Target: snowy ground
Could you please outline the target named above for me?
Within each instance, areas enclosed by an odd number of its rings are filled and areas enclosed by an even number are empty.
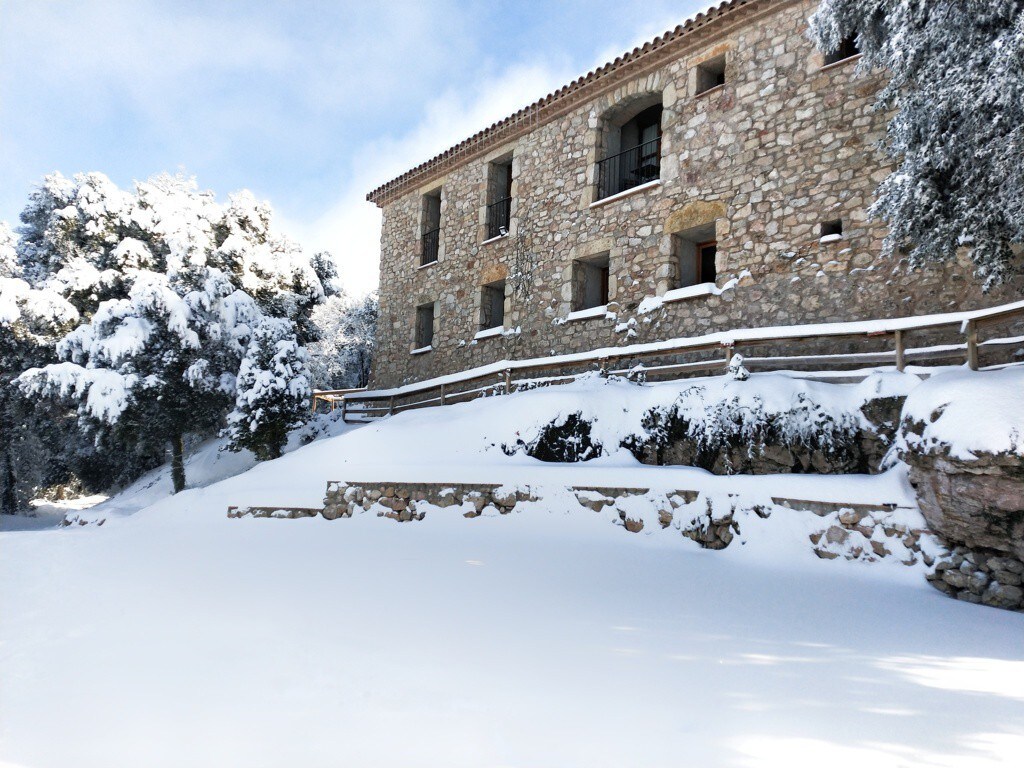
[[[618,453],[584,467],[546,466],[484,447],[530,425],[529,412],[548,416],[559,395],[554,390],[449,407],[439,434],[437,411],[412,413],[323,440],[219,483],[159,501],[159,477],[141,511],[115,496],[105,525],[0,533],[0,584],[5,584],[0,618],[0,766],[556,766],[981,766],[1018,765],[1024,743],[1024,616],[951,601],[926,585],[919,571],[896,564],[818,560],[784,511],[744,529],[746,544],[710,553],[669,530],[630,535],[597,515],[568,514],[554,506],[501,517],[431,514],[422,522],[401,524],[367,515],[339,521],[226,519],[228,503],[319,504],[327,479],[470,479],[492,473],[547,482],[635,479],[650,472]],[[906,491],[896,475],[848,479],[804,477],[718,478],[682,467],[670,471],[672,484],[805,494],[889,497]]]

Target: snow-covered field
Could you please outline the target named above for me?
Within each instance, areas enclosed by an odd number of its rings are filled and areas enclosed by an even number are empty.
[[[630,535],[596,514],[567,513],[555,503],[504,516],[464,519],[454,511],[404,525],[370,515],[334,521],[225,518],[228,503],[319,505],[327,479],[470,480],[625,484],[646,479],[704,490],[881,500],[907,494],[898,471],[871,478],[713,477],[693,468],[641,468],[623,451],[580,465],[548,465],[500,451],[501,442],[547,418],[562,402],[623,401],[618,385],[585,384],[405,414],[383,423],[340,432],[241,474],[167,499],[160,474],[93,510],[106,524],[0,533],[0,766],[14,766],[680,766],[1017,766],[1024,749],[1024,616],[951,601],[926,585],[919,570],[888,562],[870,564],[816,559],[797,520],[780,511],[745,524],[743,543],[712,553],[668,530]],[[202,485],[229,469],[212,453]],[[643,397],[667,396],[650,386]]]

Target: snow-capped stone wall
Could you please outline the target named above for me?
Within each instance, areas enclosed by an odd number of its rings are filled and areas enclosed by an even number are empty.
[[[686,489],[659,490],[647,488],[506,486],[478,484],[332,482],[328,484],[322,516],[331,520],[367,513],[403,522],[422,520],[428,513],[456,513],[468,518],[522,512],[536,507],[583,513],[599,513],[631,533],[673,529],[707,549],[725,549],[740,533],[743,519],[768,519],[774,512],[802,514],[810,546],[819,558],[874,561],[888,556],[908,565],[920,562],[929,567],[943,551],[923,525],[923,519],[915,511],[890,505],[843,504],[771,497],[751,498],[736,494],[717,496]],[[273,508],[248,508],[229,510],[229,516],[304,517],[312,510],[277,510]]]
[[[935,376],[910,392],[904,406],[897,446],[900,456],[908,465],[910,483],[915,487],[920,508],[930,526],[953,550],[939,562],[930,580],[935,587],[959,599],[1024,611],[1024,370],[1008,369],[999,371],[951,372]]]

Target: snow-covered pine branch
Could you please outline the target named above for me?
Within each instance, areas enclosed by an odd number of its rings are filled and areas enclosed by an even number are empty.
[[[881,183],[872,213],[886,220],[891,230],[885,246],[889,253],[906,252],[912,265],[955,259],[958,249],[967,247],[978,274],[990,288],[1019,266],[1020,246],[1024,241],[1024,0],[937,0],[919,3],[902,0],[823,0],[810,21],[810,36],[824,50],[834,50],[844,38],[856,37],[862,55],[860,70],[886,69],[890,80],[878,97],[879,107],[893,111],[885,148],[898,167]]]

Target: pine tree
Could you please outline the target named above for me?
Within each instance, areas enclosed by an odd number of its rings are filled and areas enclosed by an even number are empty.
[[[62,479],[64,464],[60,455],[48,457],[41,440],[41,435],[58,433],[67,423],[60,413],[47,413],[48,419],[37,419],[33,409],[12,381],[26,368],[55,361],[54,348],[58,338],[78,320],[78,312],[60,296],[48,291],[34,289],[20,277],[20,265],[4,253],[3,234],[0,230],[0,512],[12,514],[24,508],[35,489]],[[57,441],[53,444],[62,447],[75,444],[73,439]]]
[[[878,97],[878,107],[894,111],[884,148],[899,166],[882,182],[872,213],[885,219],[890,228],[886,252],[906,252],[912,265],[954,259],[958,249],[966,246],[987,289],[1000,282],[1019,266],[1020,244],[1024,242],[1024,0],[931,0],[917,3],[904,0],[824,0],[810,20],[810,35],[823,51],[835,50],[844,38],[855,37],[863,56],[859,69],[885,68],[891,78]]]
[[[314,310],[312,318],[318,333],[318,341],[309,345],[310,365],[314,381],[320,389],[339,389],[365,386],[368,382],[375,341],[378,312],[378,298],[375,293],[355,300],[341,293],[328,299]]]
[[[268,318],[278,318],[300,343],[313,336],[310,313],[325,295],[316,267],[297,245],[274,230],[272,209],[245,191],[232,195],[224,206],[210,192],[200,191],[193,179],[162,174],[135,185],[134,192],[123,192],[100,173],[66,178],[57,174],[47,177],[31,197],[20,221],[17,266],[26,279],[21,286],[57,297],[80,315],[80,324],[56,345],[57,358],[36,360],[19,379],[22,390],[49,409],[58,397],[75,407],[75,419],[96,449],[76,456],[78,470],[112,479],[110,468],[100,458],[141,457],[124,463],[138,469],[169,445],[175,491],[184,488],[184,435],[209,436],[221,428],[236,399],[236,378],[254,330]],[[295,387],[308,387],[308,378],[297,372]]]
[[[255,330],[239,369],[236,387],[235,409],[229,417],[230,446],[232,450],[250,449],[261,461],[279,457],[287,440],[288,432],[305,420],[311,396],[306,351],[298,345],[292,326],[281,319],[265,319]]]
[[[127,299],[103,302],[89,323],[78,327],[58,344],[58,353],[66,361],[27,371],[20,379],[27,391],[58,394],[77,403],[80,424],[100,440],[113,438],[126,444],[147,447],[170,444],[172,460],[172,479],[176,493],[185,487],[183,455],[185,434],[211,432],[230,405],[239,355],[232,353],[248,335],[247,325],[260,317],[252,298],[212,279],[201,292],[181,283],[172,284],[165,276],[153,273],[136,281]]]

